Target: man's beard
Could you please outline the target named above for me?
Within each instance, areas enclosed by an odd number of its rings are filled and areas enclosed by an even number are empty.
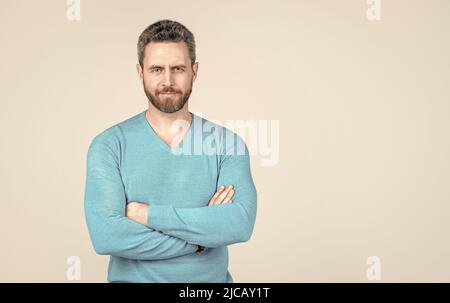
[[[166,113],[173,113],[178,111],[183,108],[185,104],[188,100],[192,91],[192,80],[189,90],[184,94],[179,95],[181,93],[170,88],[163,89],[162,91],[158,92],[158,96],[153,95],[146,87],[144,82],[143,84],[145,93],[147,97],[152,104],[156,108],[160,111]],[[176,92],[177,94],[163,96],[164,100],[161,100],[161,93],[165,92]]]

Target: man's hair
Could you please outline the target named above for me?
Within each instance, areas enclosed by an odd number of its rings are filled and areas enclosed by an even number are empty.
[[[143,31],[139,37],[137,46],[138,58],[140,66],[143,68],[144,51],[147,44],[151,42],[179,42],[184,41],[187,45],[189,51],[189,55],[192,65],[194,64],[196,59],[195,50],[195,43],[194,36],[185,26],[178,22],[170,20],[161,20],[154,23],[149,26]]]

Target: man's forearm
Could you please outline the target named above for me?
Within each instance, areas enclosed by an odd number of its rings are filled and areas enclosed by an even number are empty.
[[[160,205],[154,204],[150,205],[147,225],[166,234],[185,240],[190,243],[195,243],[207,247],[218,247],[246,241],[251,237],[256,217],[256,203],[248,203],[249,205],[234,202],[233,204],[223,204],[209,207],[191,208],[175,208],[170,205]]]

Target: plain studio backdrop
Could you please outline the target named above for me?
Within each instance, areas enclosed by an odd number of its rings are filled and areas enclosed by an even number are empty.
[[[253,176],[258,193],[258,216],[251,241],[230,246],[230,271],[237,282],[370,282],[371,255],[375,257],[382,282],[413,281],[450,281],[450,58],[450,2],[445,0],[421,1],[381,1],[381,20],[369,20],[367,0],[277,1],[131,1],[81,0],[80,20],[71,21],[66,17],[70,5],[64,0],[34,1],[0,1],[0,147],[1,219],[0,282],[70,282],[67,273],[74,255],[80,262],[81,282],[106,282],[108,256],[99,256],[93,250],[85,224],[83,204],[87,148],[93,137],[105,129],[146,109],[148,101],[136,75],[136,42],[143,29],[157,20],[170,19],[182,22],[196,37],[199,72],[189,103],[192,111],[212,120],[279,121],[279,144],[271,148],[280,155],[278,162],[271,166],[260,165],[265,156],[259,150],[250,150]]]

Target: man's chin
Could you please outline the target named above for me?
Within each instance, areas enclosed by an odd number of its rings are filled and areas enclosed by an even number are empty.
[[[170,106],[171,107],[163,106],[159,106],[156,108],[162,112],[167,113],[174,113],[180,110],[181,110],[182,107],[178,107]]]
[[[181,109],[171,108],[159,108],[160,111],[168,114],[174,113],[180,110]]]

